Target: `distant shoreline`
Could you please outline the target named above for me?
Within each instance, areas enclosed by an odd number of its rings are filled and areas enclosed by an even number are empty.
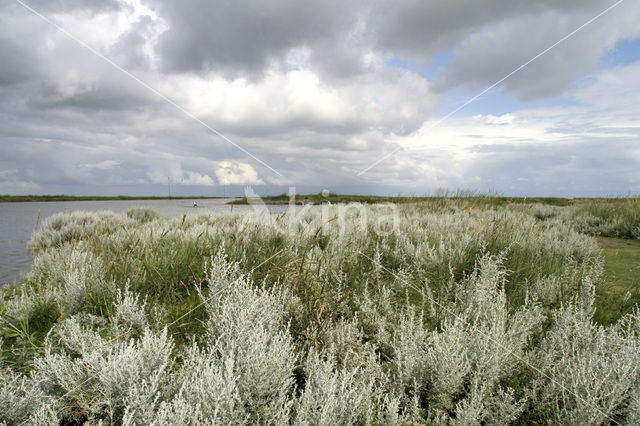
[[[473,203],[477,203],[493,205],[514,204],[542,204],[560,206],[566,206],[578,202],[590,200],[622,200],[633,197],[516,197],[497,195],[466,194],[459,195],[455,193],[451,194],[428,196],[382,196],[337,194],[333,193],[321,194],[295,194],[295,204],[322,204],[328,202],[335,204],[353,202],[367,204],[385,203],[389,202],[398,203],[432,202],[447,199],[463,199]],[[215,199],[233,199],[226,204],[235,205],[247,205],[252,203],[246,197],[194,196],[176,196],[172,197],[164,196],[81,196],[59,195],[0,195],[0,202],[50,202],[73,201],[108,201],[131,200],[192,200]],[[261,201],[266,204],[273,205],[289,204],[290,200],[288,194],[261,196]]]
[[[107,201],[130,200],[167,200],[174,199],[178,200],[191,199],[216,199],[239,198],[237,197],[219,197],[197,196],[176,196],[172,197],[164,196],[79,196],[57,195],[0,195],[0,202],[49,202],[72,201]]]
[[[581,200],[587,200],[588,198],[539,197],[513,197],[486,195],[467,195],[421,196],[383,196],[361,195],[350,195],[330,193],[325,195],[321,193],[319,194],[295,194],[295,204],[299,205],[310,204],[321,204],[329,202],[333,204],[356,203],[370,204],[383,203],[395,203],[402,204],[407,203],[438,202],[447,199],[456,199],[465,200],[471,203],[480,203],[484,205],[525,204],[535,204],[533,203],[561,206],[567,206]],[[261,202],[268,205],[285,205],[290,203],[289,195],[285,194],[271,196],[264,196],[260,198]],[[250,199],[243,197],[226,203],[233,205],[246,205],[251,204]]]

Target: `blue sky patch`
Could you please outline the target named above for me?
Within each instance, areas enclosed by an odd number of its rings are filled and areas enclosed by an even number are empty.
[[[438,71],[449,63],[453,59],[455,55],[452,50],[447,50],[436,53],[432,58],[427,67],[409,59],[396,56],[387,61],[387,66],[415,72],[430,81],[434,81],[437,76]]]
[[[611,49],[607,50],[600,60],[600,68],[610,68],[618,66],[624,66],[640,60],[640,37],[636,38],[626,39],[620,41]]]

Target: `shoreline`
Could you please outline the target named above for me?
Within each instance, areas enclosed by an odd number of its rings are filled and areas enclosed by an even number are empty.
[[[113,201],[146,200],[166,200],[205,199],[216,199],[239,198],[237,197],[199,196],[174,196],[170,197],[166,196],[79,196],[57,195],[0,195],[0,202],[49,202],[72,201]]]

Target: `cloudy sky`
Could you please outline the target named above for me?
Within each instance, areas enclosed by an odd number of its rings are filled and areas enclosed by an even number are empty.
[[[318,192],[325,188],[338,193],[427,194],[438,188],[466,188],[515,195],[586,196],[640,194],[640,3],[636,0],[451,0],[323,0],[1,0],[0,5],[0,194],[167,194],[169,182],[173,194],[219,195],[240,192],[249,184],[260,194],[280,193],[295,185],[298,192]],[[553,45],[613,5],[612,9],[560,43]],[[550,47],[545,54],[513,74],[514,70]]]

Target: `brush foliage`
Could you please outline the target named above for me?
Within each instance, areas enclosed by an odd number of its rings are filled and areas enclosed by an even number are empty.
[[[595,299],[604,263],[588,220],[578,227],[579,205],[560,207],[538,205],[492,206],[446,200],[438,204],[320,206],[278,216],[267,213],[161,217],[148,209],[134,209],[122,214],[79,212],[51,217],[35,232],[29,246],[35,256],[34,267],[21,286],[5,289],[1,305],[0,424],[213,424],[513,424],[546,423],[587,424],[636,423],[640,417],[640,315],[636,309],[605,326],[594,321]]]

